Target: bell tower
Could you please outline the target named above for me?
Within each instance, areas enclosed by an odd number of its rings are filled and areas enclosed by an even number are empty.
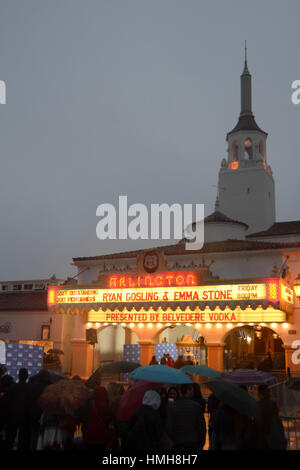
[[[275,190],[271,167],[267,163],[266,145],[267,133],[258,126],[252,112],[252,78],[248,69],[247,58],[247,49],[245,44],[245,58],[244,69],[241,77],[241,109],[237,125],[227,134],[228,150],[228,156],[222,160],[219,176],[218,193],[216,206],[219,211],[233,219],[248,224],[248,234],[267,229],[275,222]]]

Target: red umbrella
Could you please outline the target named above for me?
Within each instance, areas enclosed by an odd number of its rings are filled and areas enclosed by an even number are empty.
[[[139,381],[134,384],[121,398],[117,412],[117,418],[122,421],[128,421],[134,413],[136,409],[141,406],[144,395],[147,390],[154,390],[160,393],[162,388],[162,384],[161,383],[145,381]]]

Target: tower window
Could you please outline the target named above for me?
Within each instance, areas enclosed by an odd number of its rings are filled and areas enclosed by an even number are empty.
[[[233,142],[232,149],[232,161],[237,161],[238,159],[238,143],[236,140]]]
[[[252,160],[253,156],[253,147],[252,142],[250,138],[247,138],[244,142],[244,148],[245,152],[248,157],[245,158],[248,158],[250,160]]]

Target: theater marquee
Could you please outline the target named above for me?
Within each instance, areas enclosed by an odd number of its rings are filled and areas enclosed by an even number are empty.
[[[179,272],[173,271],[143,276],[125,275],[111,275],[105,279],[105,287],[91,286],[82,286],[75,289],[61,286],[52,287],[48,288],[48,303],[49,309],[62,313],[88,313],[90,321],[123,323],[188,323],[255,321],[285,321],[286,315],[282,310],[287,312],[293,304],[293,291],[282,283],[278,278],[261,279],[256,282],[236,282],[206,285],[198,285],[199,279],[196,272]],[[249,318],[249,308],[252,313]]]

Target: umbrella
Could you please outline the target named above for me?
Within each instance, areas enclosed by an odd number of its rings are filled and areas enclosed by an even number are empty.
[[[253,385],[268,385],[276,381],[274,377],[268,373],[263,371],[250,369],[236,369],[235,371],[222,373],[221,376],[224,380],[229,381],[235,383],[239,385],[244,385],[248,386]]]
[[[49,349],[47,352],[47,353],[60,355],[64,355],[64,352],[62,350],[58,349],[54,349],[56,348],[52,349]]]
[[[148,380],[153,382],[157,382],[169,384],[182,384],[186,383],[191,384],[192,382],[186,374],[180,370],[172,368],[167,366],[161,365],[150,365],[148,366],[141,366],[136,369],[131,373],[131,377],[135,380]]]
[[[29,379],[32,381],[42,382],[47,382],[52,384],[57,382],[61,380],[68,380],[68,377],[61,373],[53,370],[43,369]]]
[[[189,374],[194,375],[192,374],[213,378],[219,377],[221,376],[221,372],[211,368],[204,365],[196,366],[191,365],[187,365],[182,367],[181,366],[180,370],[187,374]]]
[[[97,384],[101,383],[101,374],[116,374],[132,372],[135,369],[141,365],[138,363],[131,362],[125,361],[121,361],[119,362],[115,362],[99,367],[91,376],[87,381],[85,385],[92,388],[95,384]]]
[[[154,390],[160,393],[162,387],[161,383],[145,381],[140,381],[135,383],[125,392],[120,401],[117,411],[117,418],[122,421],[128,421],[134,413],[136,409],[141,406],[144,395],[147,390]]]
[[[206,385],[214,394],[220,401],[234,409],[243,415],[254,416],[256,415],[257,409],[256,401],[244,390],[235,384],[224,380],[221,378],[217,378],[207,381]]]
[[[91,393],[83,383],[76,380],[61,380],[58,382],[47,386],[40,398],[40,404],[43,410],[51,414],[60,415],[71,415],[75,417],[77,410],[85,406],[91,397]]]

